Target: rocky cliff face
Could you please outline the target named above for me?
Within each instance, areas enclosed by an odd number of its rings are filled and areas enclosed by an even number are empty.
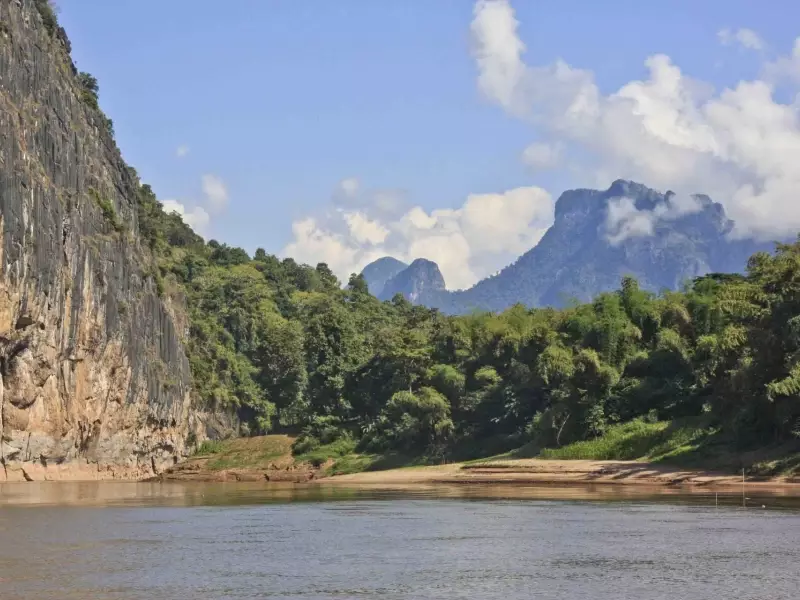
[[[122,160],[102,113],[84,100],[68,51],[66,37],[41,14],[33,0],[0,0],[0,424],[2,428],[0,480],[139,478],[152,475],[175,463],[185,452],[187,441],[201,432],[190,402],[190,371],[182,343],[184,324],[181,303],[162,298],[152,277],[152,259],[139,242],[136,203],[139,182]]]
[[[426,259],[416,259],[407,268],[402,270],[385,283],[378,297],[383,300],[391,300],[398,292],[411,302],[420,304],[425,303],[425,299],[429,298],[438,293],[446,293],[445,286],[445,281],[436,263]]]
[[[410,266],[392,257],[383,257],[371,263],[364,268],[361,273],[367,283],[370,293],[378,297],[380,297],[387,282],[404,270]]]

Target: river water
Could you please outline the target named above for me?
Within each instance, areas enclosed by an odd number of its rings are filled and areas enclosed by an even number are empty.
[[[742,502],[742,496],[685,495],[603,488],[505,487],[438,487],[393,489],[227,484],[0,484],[0,599],[235,599],[252,598],[299,599],[476,599],[651,600],[662,599],[778,600],[800,597],[800,499],[787,496],[752,497]]]

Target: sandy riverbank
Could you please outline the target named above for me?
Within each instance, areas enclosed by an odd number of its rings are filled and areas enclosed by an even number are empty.
[[[383,471],[375,471],[324,478],[325,483],[398,485],[427,484],[536,484],[580,485],[593,484],[661,486],[704,486],[708,488],[730,488],[742,485],[742,476],[701,471],[682,470],[666,466],[634,461],[551,460],[531,459],[517,459],[478,463],[406,468]],[[791,489],[800,493],[800,478],[767,478],[745,477],[747,487]]]
[[[397,486],[444,484],[490,484],[494,485],[545,484],[564,486],[598,484],[620,486],[729,489],[742,486],[742,474],[718,473],[709,471],[681,469],[674,466],[636,461],[562,460],[526,459],[488,459],[483,461],[424,467],[411,467],[334,476],[327,475],[334,465],[334,459],[318,464],[296,459],[291,452],[293,438],[281,434],[223,441],[211,447],[207,453],[197,455],[152,478],[163,481],[302,483],[316,481],[334,484]],[[746,485],[762,488],[783,489],[800,496],[800,476],[790,477],[746,477]]]

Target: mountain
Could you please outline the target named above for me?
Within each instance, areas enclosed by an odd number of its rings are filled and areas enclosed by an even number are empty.
[[[654,291],[679,288],[685,281],[710,272],[742,272],[751,253],[763,250],[771,251],[774,245],[745,240],[730,240],[733,223],[726,215],[723,207],[706,196],[678,197],[673,192],[661,193],[636,182],[617,180],[606,190],[577,189],[564,192],[556,202],[554,223],[537,245],[497,274],[481,281],[467,290],[451,292],[429,286],[418,286],[403,271],[395,277],[405,277],[405,288],[420,288],[414,301],[450,314],[463,314],[477,309],[499,311],[518,303],[530,306],[563,306],[572,300],[589,301],[600,292],[616,289],[623,275],[632,275],[638,279],[642,288]]]
[[[383,257],[371,263],[364,268],[361,273],[367,283],[370,293],[376,296],[380,296],[387,282],[409,266],[409,265],[392,257]]]
[[[141,236],[140,184],[133,170],[125,164],[115,143],[111,123],[97,107],[97,83],[90,75],[78,73],[69,55],[69,42],[47,1],[0,2],[0,253],[0,444],[0,480],[135,478],[151,476],[190,452],[188,441],[201,435],[191,403],[191,371],[182,340],[188,329],[183,302],[164,291],[152,254]]]
[[[416,259],[406,268],[387,281],[378,297],[384,300],[391,300],[397,293],[401,294],[409,301],[419,304],[424,303],[424,299],[433,297],[438,294],[446,294],[445,281],[436,262],[424,259]]]

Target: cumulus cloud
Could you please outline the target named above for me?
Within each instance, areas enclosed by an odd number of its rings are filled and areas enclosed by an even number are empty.
[[[182,145],[177,148],[176,153],[177,158],[182,158],[189,154],[190,149],[187,145]]]
[[[780,57],[765,66],[765,78],[773,84],[778,84],[785,81],[796,84],[800,82],[800,38],[795,40],[791,55]]]
[[[546,191],[537,187],[523,187],[496,194],[470,194],[459,208],[427,211],[422,207],[409,205],[401,194],[379,190],[359,195],[358,203],[344,207],[334,202],[330,210],[322,214],[297,221],[293,225],[293,240],[281,253],[307,263],[326,262],[340,278],[346,280],[350,273],[358,272],[370,262],[383,256],[391,256],[409,262],[417,258],[426,258],[437,262],[450,289],[468,287],[481,278],[492,273],[538,242],[553,220],[554,201]]]
[[[224,210],[227,206],[229,198],[227,189],[221,178],[215,175],[207,174],[202,176],[201,182],[206,206],[211,213],[218,213]]]
[[[360,212],[355,212],[351,213],[344,213],[343,216],[347,224],[349,230],[354,240],[360,243],[377,244],[383,243],[390,233],[389,229],[377,221],[370,219]]]
[[[168,199],[162,202],[163,210],[168,213],[176,212],[180,215],[184,222],[188,225],[198,234],[204,237],[209,236],[212,215],[218,215],[226,208],[229,200],[228,192],[222,179],[214,175],[204,175],[201,179],[201,186],[203,199],[200,203],[192,202],[187,203],[174,199]]]
[[[167,213],[176,212],[182,217],[183,221],[193,229],[197,234],[205,237],[207,235],[210,222],[210,215],[204,208],[197,206],[187,208],[183,203],[173,199],[168,199],[162,202],[163,210]]]
[[[639,181],[657,189],[670,189],[678,192],[653,210],[638,208],[631,198],[616,198],[609,205],[604,233],[611,244],[654,233],[660,223],[700,210],[700,201],[691,194],[705,193],[724,205],[736,225],[734,235],[771,239],[794,236],[800,228],[800,203],[796,198],[800,178],[800,100],[783,101],[776,97],[776,87],[800,84],[800,38],[791,54],[765,63],[762,77],[720,90],[688,76],[665,54],[642,57],[648,76],[630,81],[610,93],[601,92],[591,71],[558,60],[544,65],[528,59],[513,6],[509,0],[476,0],[471,28],[471,52],[477,68],[477,87],[485,98],[528,125],[535,141],[522,151],[521,160],[534,170],[567,168],[584,185],[604,187],[617,178]],[[293,223],[293,240],[282,252],[309,264],[324,261],[343,279],[377,258],[388,255],[406,261],[424,257],[438,262],[450,289],[464,288],[492,273],[535,245],[553,221],[554,202],[549,193],[535,185],[492,194],[470,194],[459,208],[428,210],[410,203],[402,190],[367,190],[357,178],[350,177],[338,183],[328,210]],[[760,52],[768,47],[755,32],[747,29],[719,32],[720,41]]]
[[[518,36],[518,23],[509,0],[478,0],[471,28],[478,87],[486,98],[530,124],[537,134],[562,144],[571,165],[593,185],[606,185],[615,178],[633,179],[661,189],[671,189],[688,194],[702,191],[722,203],[736,223],[736,235],[769,239],[795,235],[800,228],[800,204],[795,193],[800,187],[800,100],[780,101],[776,98],[775,85],[800,81],[800,40],[791,56],[780,58],[765,66],[765,78],[740,82],[734,87],[715,91],[710,85],[687,77],[667,55],[657,54],[646,58],[647,78],[628,82],[612,94],[601,93],[590,71],[576,68],[560,60],[548,65],[529,65],[523,58],[525,46]],[[736,31],[731,38],[754,49],[759,38]]]
[[[522,161],[535,170],[543,170],[553,168],[559,164],[561,157],[562,148],[560,144],[553,144],[541,142],[531,143],[523,152]]]
[[[717,34],[719,41],[724,45],[738,44],[742,47],[746,49],[759,51],[764,49],[765,43],[755,31],[745,28],[740,28],[736,30],[731,30],[726,28],[719,31]]]

